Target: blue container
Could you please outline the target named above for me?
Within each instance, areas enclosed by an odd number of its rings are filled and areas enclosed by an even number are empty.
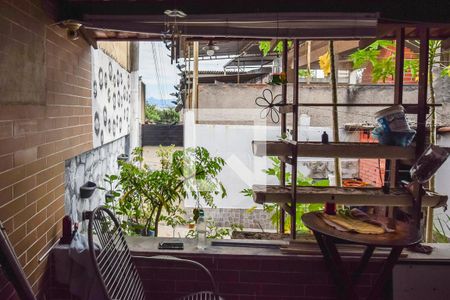
[[[380,144],[385,145],[399,146],[406,147],[410,145],[416,133],[416,131],[411,129],[409,131],[401,132],[388,132],[384,131],[382,127],[376,127],[372,132],[373,136],[378,140]]]

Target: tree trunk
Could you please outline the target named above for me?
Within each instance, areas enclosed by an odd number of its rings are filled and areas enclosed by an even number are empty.
[[[337,80],[336,78],[337,72],[335,64],[335,60],[334,45],[333,41],[329,41],[329,45],[330,59],[331,71],[330,75],[332,92],[332,103],[333,105],[332,110],[333,132],[333,138],[334,142],[339,142],[339,129],[338,114],[337,105],[338,101],[337,92]],[[340,161],[338,157],[334,157],[334,168],[335,174],[336,186],[342,186],[341,172]]]

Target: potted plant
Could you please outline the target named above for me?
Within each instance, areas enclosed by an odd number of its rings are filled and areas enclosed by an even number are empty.
[[[121,167],[119,177],[107,177],[107,181],[113,179],[119,184],[121,189],[119,198],[117,190],[112,193],[114,199],[106,203],[113,208],[116,214],[122,217],[122,226],[127,233],[134,234],[149,235],[153,232],[157,237],[159,224],[162,220],[174,228],[178,225],[185,224],[182,202],[186,197],[191,197],[197,201],[197,209],[201,204],[199,200],[203,199],[208,206],[214,207],[214,197],[225,197],[227,192],[217,177],[225,163],[221,157],[213,157],[205,148],[199,147],[174,151],[172,147],[161,147],[157,153],[160,159],[161,167],[154,171],[144,164],[142,154],[142,148],[137,148],[133,151],[132,160],[120,162]]]

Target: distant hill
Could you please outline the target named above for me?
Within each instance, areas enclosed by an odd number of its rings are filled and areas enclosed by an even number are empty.
[[[171,101],[173,101],[176,99],[159,99],[152,97],[148,97],[146,100],[146,104],[152,105],[156,105],[158,107],[162,108],[171,107],[175,107],[175,103],[174,105]]]

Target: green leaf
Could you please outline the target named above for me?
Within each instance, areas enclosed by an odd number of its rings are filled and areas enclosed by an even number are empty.
[[[263,55],[263,56],[267,56],[268,52],[269,53],[271,45],[271,42],[269,41],[260,41],[259,44],[259,48]]]
[[[441,70],[441,77],[450,77],[450,65],[445,67]]]

